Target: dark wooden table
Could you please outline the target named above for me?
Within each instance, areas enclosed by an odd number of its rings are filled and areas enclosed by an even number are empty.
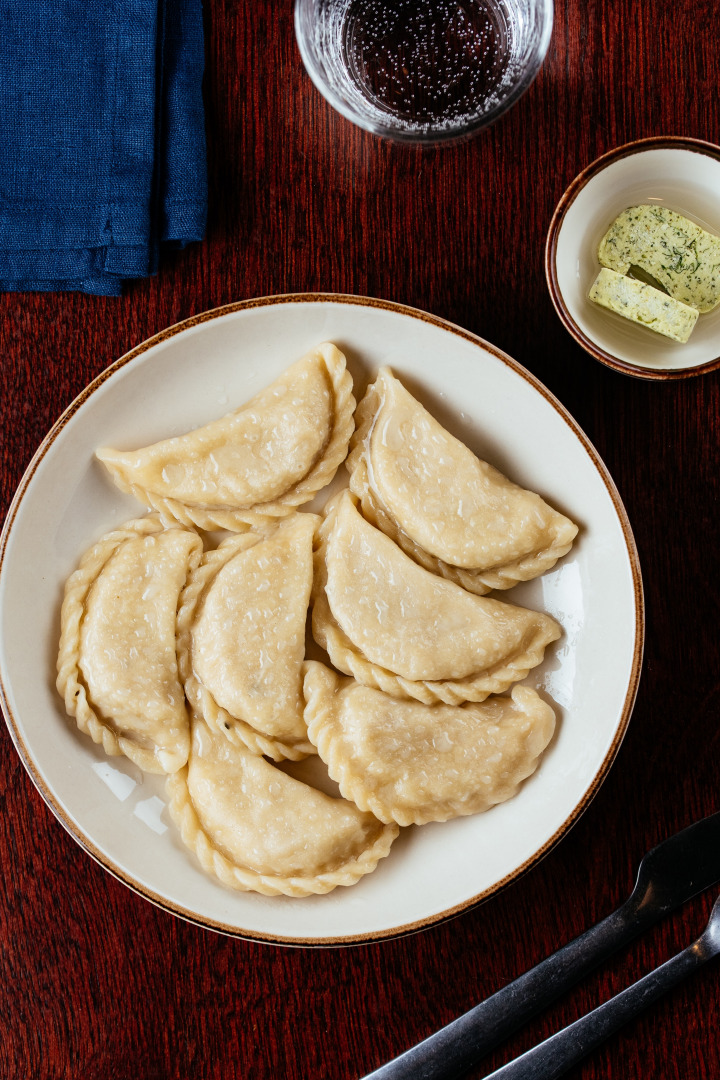
[[[601,153],[637,137],[678,133],[720,143],[720,61],[716,5],[689,0],[559,0],[551,47],[538,80],[510,114],[474,141],[451,149],[415,149],[378,142],[332,112],[305,76],[294,41],[290,2],[214,0],[206,9],[210,211],[206,241],[165,260],[158,278],[134,284],[120,300],[67,294],[0,296],[2,512],[49,425],[88,382],[120,354],[171,323],[225,302],[268,294],[311,290],[363,294],[413,304],[475,331],[514,356],[554,392],[596,444],[618,486],[637,539],[646,592],[647,630],[643,675],[632,721],[618,758],[594,802],[560,845],[525,877],[471,913],[411,937],[341,950],[301,950],[233,940],[185,923],[137,896],[94,863],[64,831],[31,784],[2,726],[0,877],[0,1076],[9,1080],[227,1078],[352,1080],[446,1023],[606,914],[629,893],[639,856],[659,839],[718,807],[720,740],[717,565],[720,494],[720,373],[661,384],[619,376],[588,357],[563,329],[551,305],[543,275],[543,243],[555,204],[570,180]],[[709,966],[606,1044],[571,1075],[586,1080],[611,1077],[710,1078],[720,1077],[720,968]],[[704,894],[606,965],[487,1060],[478,1077],[619,990],[689,942],[703,926],[715,895]]]

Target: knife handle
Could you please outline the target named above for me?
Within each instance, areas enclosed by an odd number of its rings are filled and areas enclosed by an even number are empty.
[[[509,984],[423,1041],[366,1076],[362,1080],[455,1080],[532,1016],[553,1001],[611,954],[638,934],[652,921],[631,897],[613,913]]]
[[[490,1074],[484,1080],[556,1080],[616,1031],[674,986],[715,955],[715,950],[704,948],[700,939],[687,948],[620,993],[549,1038]]]

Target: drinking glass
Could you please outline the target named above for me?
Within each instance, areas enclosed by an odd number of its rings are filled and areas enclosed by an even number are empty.
[[[318,90],[343,116],[376,135],[412,143],[436,143],[465,139],[497,120],[529,87],[542,64],[550,39],[553,17],[553,0],[328,0],[295,0],[295,31],[304,65]]]

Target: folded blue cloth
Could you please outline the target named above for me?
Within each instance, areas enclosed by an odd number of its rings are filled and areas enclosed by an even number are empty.
[[[5,0],[0,6],[0,291],[77,290],[100,295],[119,295],[123,280],[156,273],[161,244],[181,246],[204,235],[207,203],[206,153],[201,86],[204,60],[201,0]]]

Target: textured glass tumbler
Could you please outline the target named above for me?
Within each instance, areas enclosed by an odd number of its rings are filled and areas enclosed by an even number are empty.
[[[553,18],[553,0],[320,0],[295,0],[295,30],[304,65],[319,91],[344,117],[378,136],[413,143],[449,142],[467,138],[495,121],[520,98],[538,73],[549,44]]]

